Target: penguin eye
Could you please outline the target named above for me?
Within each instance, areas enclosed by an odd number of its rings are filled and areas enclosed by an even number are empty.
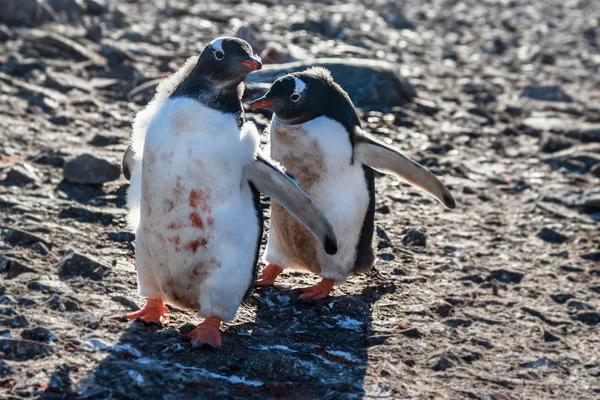
[[[290,98],[291,98],[291,100],[295,102],[299,100],[300,96],[299,94],[292,94]]]
[[[224,57],[225,56],[223,52],[219,51],[217,51],[215,52],[215,56],[218,60],[222,60]]]

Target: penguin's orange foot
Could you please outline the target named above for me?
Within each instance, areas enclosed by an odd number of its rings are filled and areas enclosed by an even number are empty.
[[[264,268],[259,275],[256,281],[256,286],[268,286],[273,285],[277,277],[284,269],[274,264],[270,264]]]
[[[191,344],[195,347],[199,347],[204,345],[208,345],[214,348],[220,347],[222,342],[219,330],[221,319],[214,317],[208,317],[193,330],[185,334],[191,339]]]
[[[334,284],[333,280],[327,278],[323,278],[320,282],[313,286],[303,289],[303,294],[299,296],[300,300],[305,302],[318,300],[327,297],[333,288]]]
[[[169,322],[169,318],[166,314],[170,310],[163,304],[162,299],[158,298],[148,298],[146,304],[142,310],[126,315],[129,320],[139,319],[138,318],[147,323],[154,323],[159,325],[166,326]]]

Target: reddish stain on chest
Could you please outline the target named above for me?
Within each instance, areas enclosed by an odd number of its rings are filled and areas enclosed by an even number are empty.
[[[210,215],[211,208],[210,203],[210,193],[207,191],[192,189],[189,194],[188,199],[189,206],[193,209],[188,218],[189,223],[172,222],[167,225],[167,230],[179,230],[185,228],[194,228],[204,230],[206,226],[213,227],[214,225],[214,220]],[[186,243],[183,248],[195,254],[200,247],[206,248],[208,241],[206,237],[201,237]],[[176,242],[174,238],[167,239],[176,245],[180,244],[179,236],[176,236],[177,240]],[[204,218],[200,213],[205,213]]]
[[[204,269],[205,265],[203,262],[199,262],[193,269],[191,274],[193,278],[199,276]]]
[[[171,222],[167,227],[168,230],[178,230],[184,227],[186,226],[182,224],[178,224],[174,222]]]
[[[210,201],[210,194],[207,190],[206,192],[200,189],[199,190],[191,189],[188,200],[190,207],[195,208],[201,208],[205,212],[211,212]]]
[[[174,209],[176,205],[180,203],[182,199],[184,189],[181,182],[181,177],[178,176],[176,179],[176,183],[174,188],[172,190],[173,197],[166,197],[164,203],[164,207],[163,209],[164,213],[169,213]]]
[[[176,245],[180,245],[180,237],[178,234],[177,236],[169,238],[168,237],[168,241],[175,244]]]
[[[189,219],[191,223],[191,226],[201,229],[204,229],[204,225],[201,216],[196,212],[194,212],[189,215]]]
[[[195,254],[197,251],[199,247],[207,248],[206,247],[206,246],[208,242],[205,238],[199,238],[186,244],[184,248],[189,251]]]

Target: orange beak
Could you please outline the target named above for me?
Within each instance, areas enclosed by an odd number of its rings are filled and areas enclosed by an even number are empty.
[[[253,102],[250,104],[250,108],[267,108],[271,105],[275,103],[275,101],[271,100],[260,100],[262,101]]]
[[[253,60],[240,60],[239,62],[246,67],[252,71],[260,70],[262,68],[262,64],[260,62]]]

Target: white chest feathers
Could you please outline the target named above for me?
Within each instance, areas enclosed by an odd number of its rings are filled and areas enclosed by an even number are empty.
[[[338,280],[343,280],[354,266],[356,247],[369,202],[369,195],[362,165],[356,162],[352,163],[352,148],[348,132],[341,124],[326,117],[321,117],[300,125],[286,125],[274,117],[271,124],[271,157],[281,163],[323,211],[334,227],[338,240],[338,253],[333,256],[325,254],[316,244],[307,231],[279,206],[274,205],[266,258],[271,262],[279,262],[296,265]]]
[[[141,173],[141,177],[132,180],[132,185],[139,181],[140,190],[139,224],[136,235],[136,255],[140,292],[143,296],[163,298],[166,302],[184,308],[197,309],[203,316],[216,315],[227,320],[232,318],[250,282],[258,238],[259,224],[251,190],[243,175],[245,167],[253,162],[258,143],[258,134],[253,124],[247,124],[241,129],[237,126],[236,116],[207,108],[190,99],[169,99],[160,108],[149,123],[145,138],[141,166],[133,174]]]

